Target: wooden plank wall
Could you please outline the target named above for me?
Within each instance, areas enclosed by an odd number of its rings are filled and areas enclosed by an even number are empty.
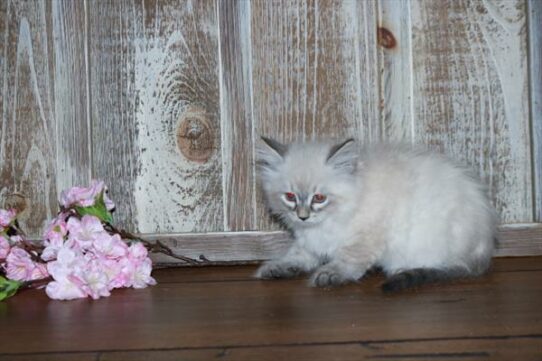
[[[218,38],[217,8],[214,1],[122,1],[112,0],[95,2],[88,9],[90,44],[90,68],[92,92],[91,108],[93,115],[93,176],[105,180],[111,187],[111,193],[119,204],[119,221],[141,232],[197,232],[223,230],[223,222],[220,125],[219,109]]]
[[[1,114],[0,127],[0,197],[4,204],[16,206],[24,210],[21,216],[25,228],[33,235],[40,234],[44,221],[56,213],[59,190],[75,183],[88,183],[90,178],[89,125],[87,79],[85,50],[86,33],[83,26],[85,13],[82,2],[60,1],[53,2],[37,1],[2,1],[0,7],[1,70],[2,94],[0,101]]]
[[[503,224],[540,222],[541,187],[540,62],[539,50],[540,8],[538,1],[516,0],[473,1],[401,0],[270,0],[235,1],[231,0],[78,0],[4,1],[0,2],[0,200],[24,209],[23,224],[36,237],[44,221],[54,214],[59,191],[71,185],[88,183],[92,177],[105,179],[118,206],[115,219],[124,227],[137,232],[167,236],[181,232],[262,231],[279,229],[267,218],[256,179],[253,149],[260,133],[282,140],[353,136],[362,141],[403,140],[426,144],[474,167],[490,187]]]

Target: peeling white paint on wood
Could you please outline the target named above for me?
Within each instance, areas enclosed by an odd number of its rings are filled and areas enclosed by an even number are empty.
[[[258,121],[254,119],[253,108],[251,26],[251,3],[247,1],[241,1],[217,0],[220,36],[220,89],[221,105],[220,109],[222,144],[222,161],[224,216],[224,230],[231,231],[252,230],[256,229],[256,193],[254,148],[255,144],[255,125]]]
[[[413,1],[411,8],[412,25],[413,81],[413,116],[415,120],[415,140],[447,154],[475,168],[488,185],[502,221],[507,223],[532,221],[532,178],[530,158],[531,147],[528,120],[528,86],[526,53],[527,41],[525,28],[526,12],[523,0],[477,2],[455,1],[437,2]]]
[[[112,37],[110,31],[100,33],[100,37],[93,36],[96,53],[94,60],[95,70],[91,72],[92,82],[113,83],[114,88],[104,87],[100,89],[107,92],[114,90],[113,98],[120,102],[110,107],[107,99],[93,99],[96,110],[105,117],[112,110],[115,118],[127,118],[125,122],[113,122],[106,118],[92,120],[101,126],[94,133],[94,143],[105,143],[97,134],[109,137],[104,131],[113,132],[119,139],[106,140],[110,147],[116,147],[118,142],[127,144],[123,151],[130,167],[120,171],[119,177],[127,185],[122,189],[113,187],[112,194],[117,203],[129,204],[131,218],[124,223],[141,232],[197,232],[223,229],[223,208],[222,204],[218,82],[218,39],[215,1],[182,2],[175,1],[149,1],[141,3],[123,2],[99,3],[96,11],[107,13],[111,10],[121,16],[120,24],[116,16],[110,14],[93,25],[101,29],[107,24],[113,28],[113,34],[120,34],[119,38]],[[98,149],[101,157],[108,159],[105,165],[100,159],[94,163],[98,173],[112,183],[119,181],[110,175],[119,172],[119,156],[106,149]],[[107,76],[108,72],[116,73],[120,67],[121,78],[117,80]]]
[[[137,90],[136,126],[138,130],[138,143],[140,168],[135,181],[135,198],[138,211],[138,224],[140,232],[186,232],[195,231],[209,209],[217,204],[221,204],[220,194],[212,194],[217,198],[203,204],[201,197],[203,193],[217,177],[211,174],[214,170],[212,166],[220,155],[214,146],[212,158],[203,162],[196,162],[186,158],[179,150],[177,131],[187,113],[196,112],[207,118],[206,109],[197,109],[189,99],[183,99],[176,93],[181,79],[187,77],[186,72],[194,71],[188,64],[193,56],[181,31],[175,31],[164,41],[160,38],[142,38],[134,40],[135,52],[134,63],[135,85]],[[205,226],[221,229],[214,219]],[[197,84],[183,84],[189,88]]]
[[[410,0],[380,0],[379,5],[379,31],[389,31],[396,43],[393,47],[386,47],[379,40],[381,103],[382,138],[386,140],[414,142],[416,123],[412,113],[413,102],[412,77],[412,55],[411,36],[412,38],[410,19],[411,4]]]
[[[92,167],[91,162],[90,115],[88,111],[88,63],[87,55],[84,50],[87,42],[87,33],[85,24],[86,4],[80,1],[56,0],[52,2],[52,37],[54,44],[54,78],[53,87],[55,127],[54,132],[54,137],[56,145],[56,159],[57,179],[56,183],[57,195],[63,190],[77,185],[84,186],[90,184]]]

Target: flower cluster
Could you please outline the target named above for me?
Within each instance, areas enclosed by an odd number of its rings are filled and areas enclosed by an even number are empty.
[[[37,253],[29,253],[25,248],[23,238],[19,235],[12,234],[8,236],[8,231],[15,227],[16,217],[16,211],[13,209],[5,210],[0,208],[0,264],[9,279],[17,281],[28,281],[35,280],[47,277],[48,273],[44,264],[36,261]]]
[[[42,259],[47,262],[47,270],[54,280],[47,285],[46,292],[49,297],[55,299],[72,299],[90,296],[94,299],[109,296],[112,289],[126,287],[143,288],[149,285],[155,285],[155,280],[150,276],[152,269],[152,264],[146,248],[140,243],[136,242],[129,245],[117,234],[110,235],[104,228],[101,221],[95,216],[85,215],[80,219],[72,216],[66,221],[66,213],[61,213],[57,218],[53,220],[47,230]]]
[[[16,212],[12,210],[0,210],[0,300],[15,293],[17,288],[23,284],[38,280],[45,280],[47,294],[50,298],[64,300],[88,297],[95,299],[109,296],[112,289],[126,287],[142,288],[157,283],[151,276],[152,266],[146,246],[136,241],[126,242],[111,225],[112,217],[110,211],[115,207],[113,202],[107,197],[105,185],[100,181],[93,181],[89,188],[75,187],[62,193],[60,202],[62,211],[50,223],[45,230],[43,244],[38,246],[27,241],[22,237],[16,219]]]

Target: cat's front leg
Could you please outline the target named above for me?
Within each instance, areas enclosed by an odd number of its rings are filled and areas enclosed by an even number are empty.
[[[373,249],[373,252],[366,252],[366,245],[358,244],[353,244],[338,250],[335,256],[326,264],[318,268],[310,278],[309,285],[315,287],[333,287],[358,281],[365,273],[369,269],[373,266],[378,258],[379,250]]]
[[[267,261],[258,269],[254,276],[254,277],[262,279],[270,279],[293,278],[305,273],[311,272],[313,270],[317,267],[319,263],[317,257],[295,243],[283,258],[276,260]]]

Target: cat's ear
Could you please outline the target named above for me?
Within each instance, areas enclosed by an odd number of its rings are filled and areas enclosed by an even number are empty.
[[[335,145],[330,149],[326,162],[334,167],[335,169],[344,171],[349,173],[353,173],[356,169],[358,157],[358,150],[354,139],[351,138],[343,142]]]
[[[262,142],[257,143],[257,160],[259,165],[263,168],[274,168],[278,164],[282,162],[287,151],[287,146],[275,140],[262,136],[261,138]]]

